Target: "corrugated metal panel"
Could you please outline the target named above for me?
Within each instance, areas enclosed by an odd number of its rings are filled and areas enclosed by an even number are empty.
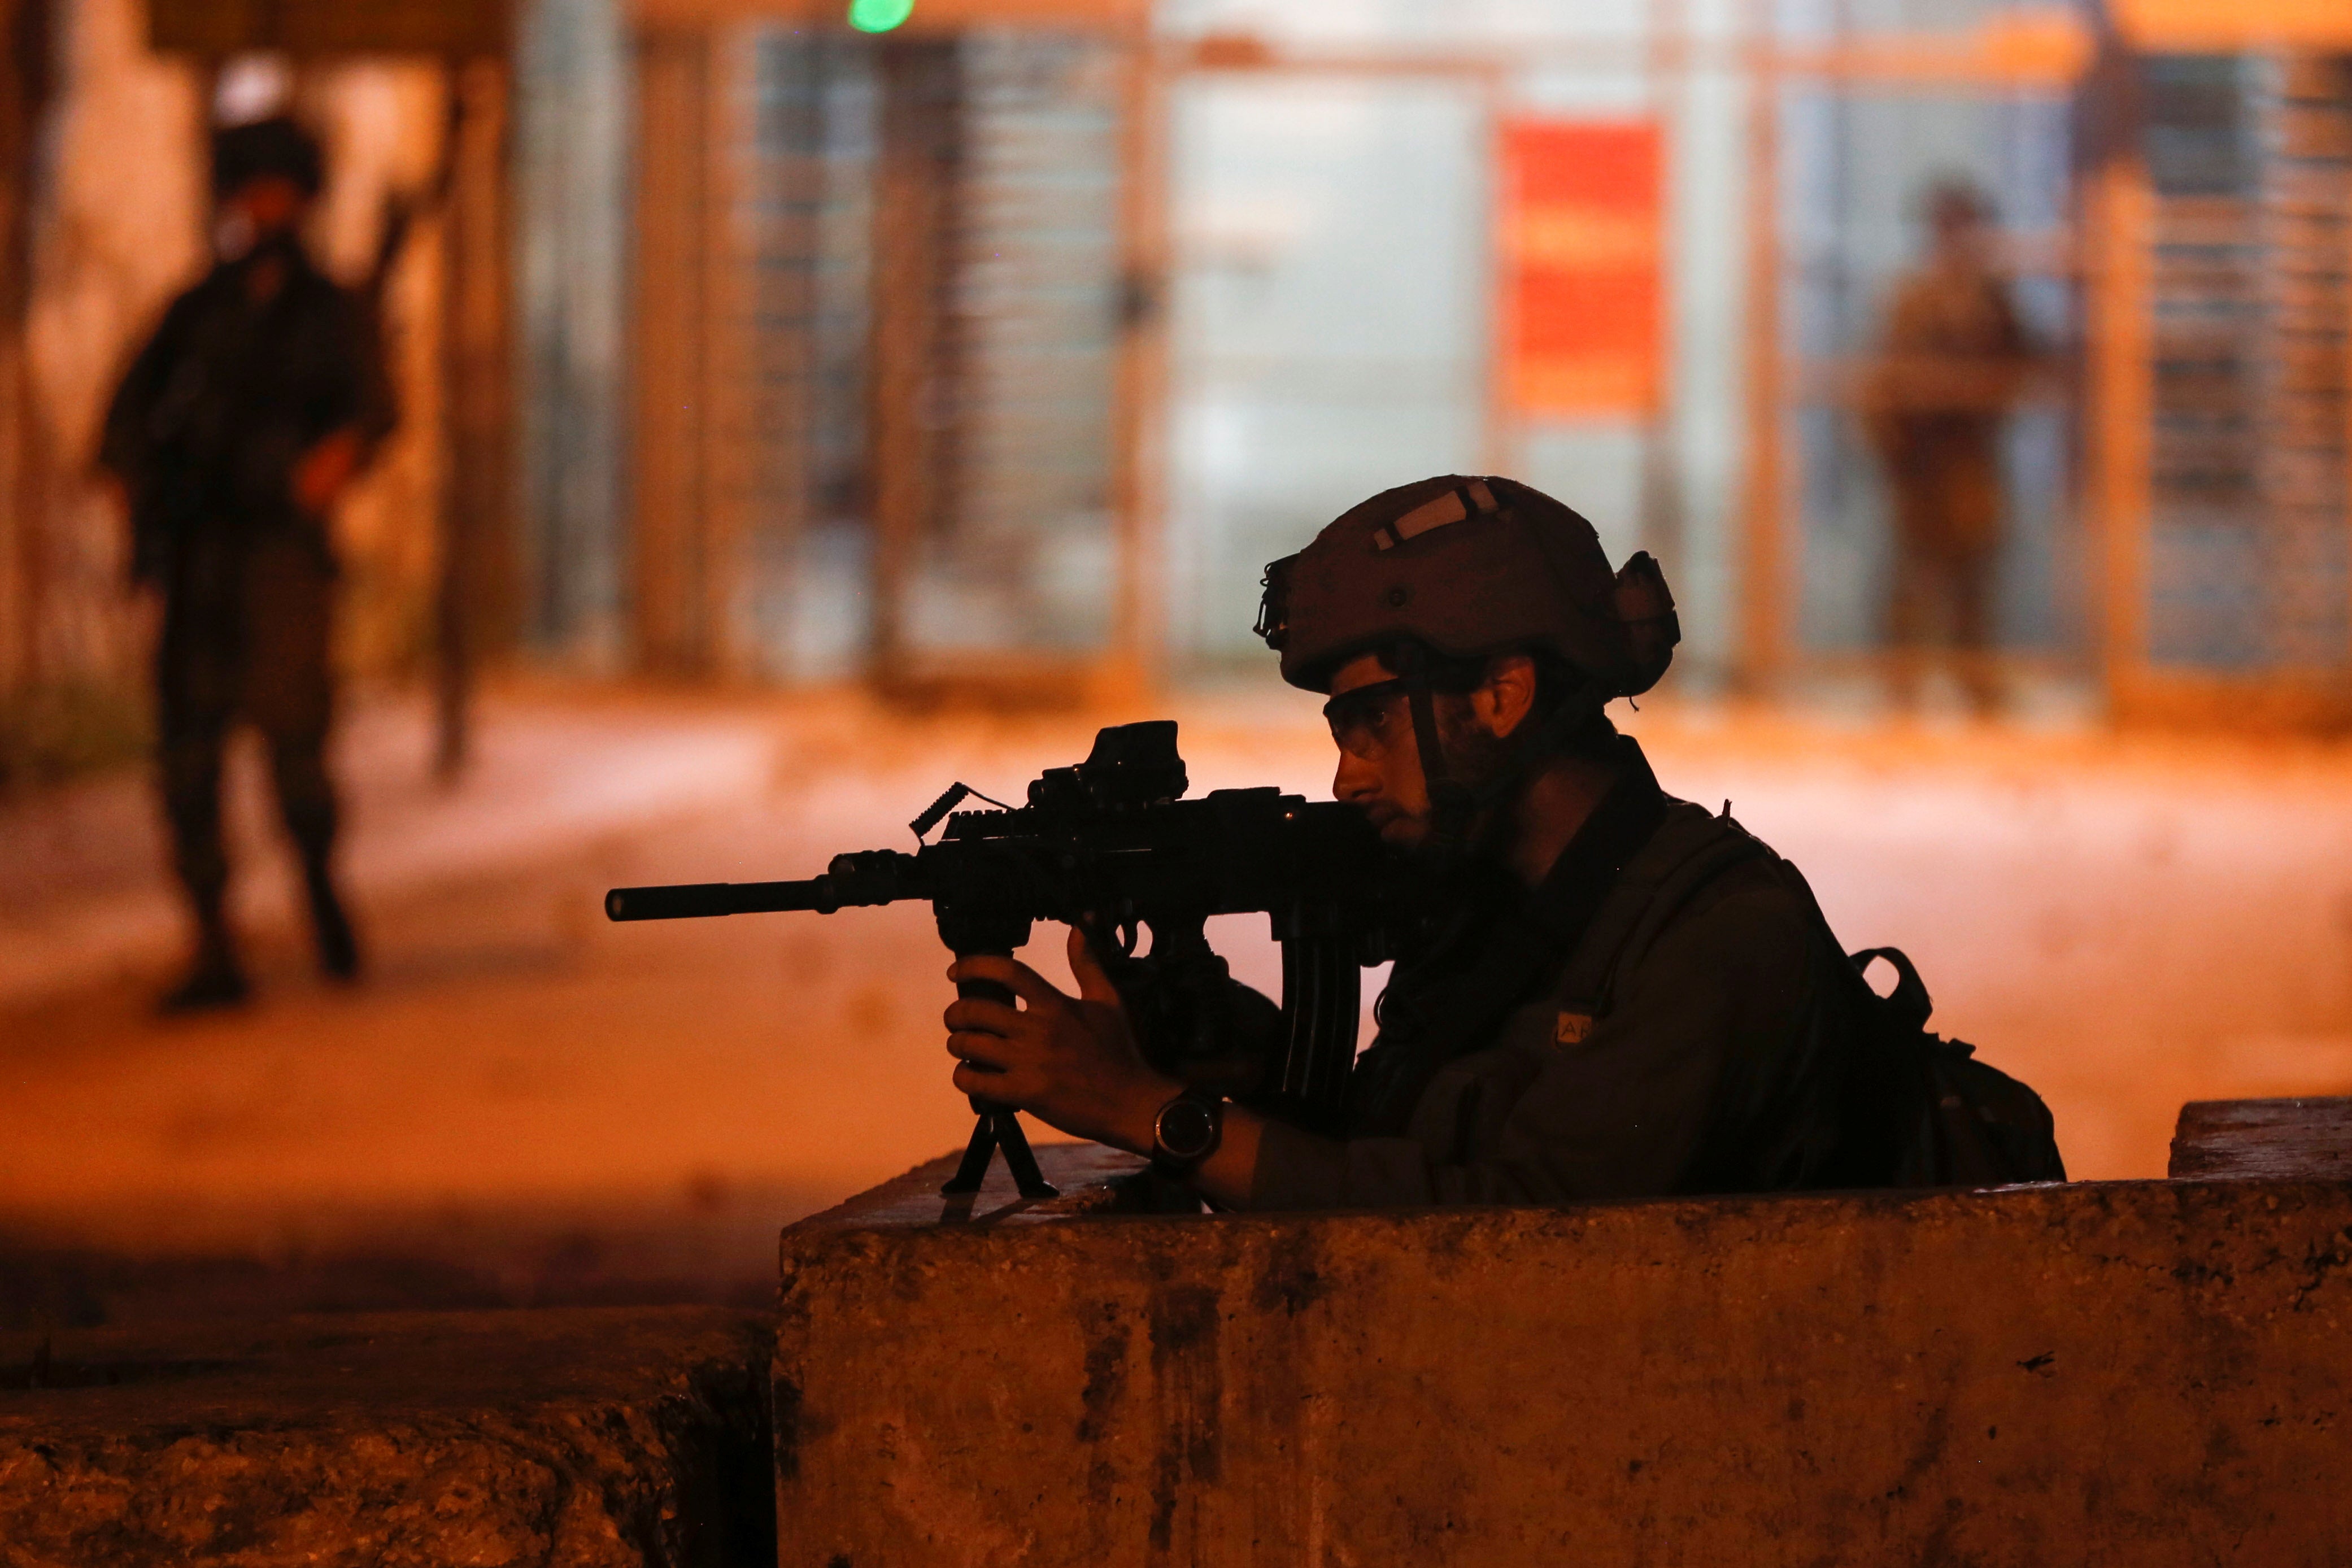
[[[750,113],[736,218],[740,245],[744,395],[755,606],[761,667],[770,674],[801,679],[839,674],[861,662],[869,636],[866,458],[866,348],[877,104],[874,50],[864,38],[835,33],[761,29],[753,36]]]
[[[730,389],[713,402],[740,411],[730,470],[742,479],[757,668],[790,679],[850,674],[875,658],[935,667],[941,656],[1093,651],[1108,641],[1114,595],[1115,382],[1118,368],[1123,57],[1118,46],[1081,35],[996,29],[943,40],[762,28],[750,31],[749,113],[733,118],[740,143],[725,150],[729,287],[719,291]]]
[[[1037,531],[1099,531],[1108,508],[1118,282],[1118,77],[1112,52],[1077,39],[979,35],[966,44],[967,130],[960,210],[961,235],[952,305],[964,373],[957,406],[963,437],[952,525],[963,547],[991,551]]]
[[[2235,672],[2338,670],[2352,663],[2346,508],[2347,310],[2352,301],[2352,100],[2341,65],[2205,56],[2156,60],[2147,68],[2148,165],[2156,199],[2153,277],[2154,399],[2148,551],[2148,656],[2158,664]]]
[[[931,389],[932,416],[942,426],[938,485],[903,587],[903,651],[919,659],[946,651],[1051,652],[1100,649],[1110,635],[1116,560],[1110,496],[1115,467],[1114,406],[1118,349],[1121,57],[1116,46],[1081,36],[983,29],[956,42],[957,123]]]

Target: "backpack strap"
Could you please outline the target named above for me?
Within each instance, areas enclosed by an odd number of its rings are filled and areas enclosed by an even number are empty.
[[[1573,1031],[1580,1017],[1585,1029],[1611,1010],[1618,973],[1629,960],[1648,950],[1663,931],[1697,895],[1730,868],[1770,853],[1767,847],[1727,818],[1718,818],[1727,830],[1710,835],[1686,854],[1643,868],[1638,879],[1625,879],[1574,952],[1558,987],[1564,1029]]]
[[[1895,969],[1898,977],[1896,986],[1883,1001],[1906,1026],[1924,1031],[1932,1013],[1932,1000],[1913,963],[1900,949],[1882,946],[1847,955],[1858,974],[1864,974],[1872,962],[1884,960]],[[1826,922],[1816,908],[1815,913],[1826,931]]]
[[[1974,1046],[1928,1032],[1933,999],[1906,953],[1885,946],[1848,954],[1851,970],[1843,978],[1861,1035],[1850,1070],[1847,1124],[1868,1168],[1852,1179],[1905,1187],[1979,1186],[2063,1176],[2045,1109],[2031,1089],[1972,1060]],[[2013,1110],[1979,1104],[1973,1090],[1988,1081],[2012,1086],[2042,1118],[2039,1128],[2026,1132],[2047,1152],[2047,1169],[2037,1158],[2023,1165],[1996,1140],[1987,1124],[2018,1117]],[[1864,973],[1881,959],[1896,970],[1897,984],[1881,998]],[[1813,921],[1835,952],[1841,950],[1822,911],[1807,889]]]
[[[1401,1132],[1423,1090],[1442,1065],[1490,1042],[1507,1017],[1542,986],[1564,954],[1580,951],[1592,921],[1609,903],[1625,868],[1653,840],[1670,806],[1637,748],[1627,743],[1621,777],[1514,918],[1499,921],[1486,931],[1475,959],[1411,999],[1406,1020],[1384,1016],[1381,1037],[1360,1057],[1349,1082],[1349,1124],[1360,1136]]]

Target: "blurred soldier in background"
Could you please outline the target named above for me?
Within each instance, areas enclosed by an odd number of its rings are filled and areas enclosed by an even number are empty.
[[[1992,578],[2002,534],[2003,479],[2000,447],[2002,426],[2030,368],[2030,349],[2018,316],[1988,254],[1990,207],[1979,190],[1963,181],[1947,180],[1931,188],[1925,204],[1934,242],[1926,262],[1896,282],[1862,401],[1868,437],[1885,466],[1892,499],[1895,552],[1885,632],[1895,654],[1894,693],[1906,707],[1916,701],[1928,643],[1941,632],[1954,646],[1957,674],[1980,715],[1998,709],[2002,692],[1989,651]]]
[[[299,234],[323,183],[320,149],[305,130],[283,117],[221,130],[212,146],[217,265],[175,300],[128,373],[108,413],[100,464],[121,482],[131,524],[133,583],[161,593],[162,620],[155,665],[162,793],[176,860],[197,927],[196,954],[188,977],[162,1002],[166,1011],[234,1005],[247,988],[224,906],[229,870],[222,842],[221,779],[225,739],[236,721],[252,722],[267,742],[279,811],[302,860],[319,963],[329,976],[348,981],[359,973],[360,950],[332,875],[337,803],[324,759],[331,712],[330,652],[335,560],[328,525],[331,508],[393,423],[380,344],[364,305],[317,269]]]

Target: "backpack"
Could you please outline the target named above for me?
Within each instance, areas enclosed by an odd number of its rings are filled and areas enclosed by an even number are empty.
[[[2032,1088],[1975,1058],[1975,1046],[1929,1032],[1932,1000],[1914,964],[1900,949],[1874,948],[1848,955],[1856,984],[1849,988],[1850,1003],[1864,1035],[1858,1047],[1883,1053],[1880,1060],[1915,1077],[1916,1111],[1897,1155],[1891,1182],[1898,1186],[1981,1186],[2066,1180],[2050,1110]],[[1863,976],[1880,959],[1891,964],[1898,978],[1893,992],[1881,998]]]
[[[1761,856],[1781,868],[1808,908],[1823,959],[1831,964],[1831,996],[1823,999],[1850,1057],[1841,1076],[1838,1147],[1805,1184],[1818,1188],[1986,1186],[2065,1179],[2050,1110],[2031,1088],[1974,1058],[1975,1047],[1929,1033],[1930,996],[1907,955],[1887,947],[1845,956],[1801,873],[1730,819],[1727,801],[1726,834],[1668,870],[1623,927],[1601,934],[1593,952],[1581,952],[1592,910],[1562,908],[1564,889],[1547,879],[1524,921],[1502,929],[1457,993],[1484,1004],[1462,1006],[1443,1045],[1452,1050],[1486,1037],[1544,972],[1545,957],[1565,946],[1580,953],[1570,978],[1596,1015],[1606,1009],[1618,968],[1726,870]],[[1352,1091],[1364,1089],[1383,1068],[1390,1068],[1387,1098],[1408,1110],[1424,1081],[1381,1059],[1381,1043],[1360,1058]],[[1895,967],[1899,983],[1881,998],[1863,975],[1880,958]],[[1399,1119],[1377,1131],[1402,1131]]]
[[[1808,906],[1823,956],[1832,966],[1831,1007],[1853,1053],[1844,1074],[1842,1146],[1820,1175],[1818,1185],[1874,1187],[1976,1187],[2066,1180],[2051,1111],[2031,1087],[1977,1058],[1973,1044],[1936,1035],[1927,1027],[1933,1008],[1930,995],[1911,960],[1901,950],[1885,946],[1846,955],[1801,872],[1728,819],[1728,802],[1724,820],[1737,835],[1678,875],[1679,887],[1647,910],[1642,922],[1654,930],[1723,871],[1759,853],[1783,868]],[[1882,959],[1895,968],[1898,983],[1882,998],[1864,978],[1870,964]]]
[[[1822,1174],[1821,1185],[1879,1187],[1974,1187],[2066,1180],[2052,1114],[2040,1096],[2027,1085],[1976,1058],[1976,1047],[1927,1030],[1933,1002],[1912,961],[1899,949],[1885,946],[1844,955],[1847,967],[1833,965],[1843,951],[1801,873],[1728,818],[1728,802],[1724,819],[1737,837],[1701,856],[1676,879],[1680,886],[1645,912],[1643,923],[1655,929],[1724,870],[1760,854],[1785,870],[1808,905],[1823,956],[1833,963],[1832,1006],[1853,1050],[1843,1091],[1844,1143]],[[1864,978],[1870,964],[1882,959],[1895,970],[1898,984],[1882,998]]]

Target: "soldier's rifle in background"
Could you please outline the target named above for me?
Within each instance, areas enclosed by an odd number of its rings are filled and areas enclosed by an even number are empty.
[[[1261,787],[1216,791],[1192,800],[1172,721],[1104,728],[1085,763],[1049,770],[1028,786],[1025,806],[954,811],[974,791],[957,783],[910,825],[920,847],[911,854],[882,849],[836,855],[824,874],[806,880],[616,889],[605,895],[608,918],[620,921],[781,911],[821,912],[916,899],[931,903],[941,942],[959,956],[1013,953],[1042,920],[1078,926],[1122,994],[1148,1059],[1172,1077],[1242,1087],[1251,1101],[1310,1130],[1336,1129],[1359,1027],[1361,968],[1386,957],[1387,860],[1376,834],[1357,809]],[[1204,938],[1208,917],[1265,912],[1283,952],[1280,1026],[1252,1029],[1247,998]],[[947,1194],[976,1192],[998,1147],[1024,1197],[1052,1196],[1012,1110],[974,1096],[978,1124]],[[1013,1002],[1003,986],[965,981],[959,994]],[[940,837],[921,842],[945,818]]]

